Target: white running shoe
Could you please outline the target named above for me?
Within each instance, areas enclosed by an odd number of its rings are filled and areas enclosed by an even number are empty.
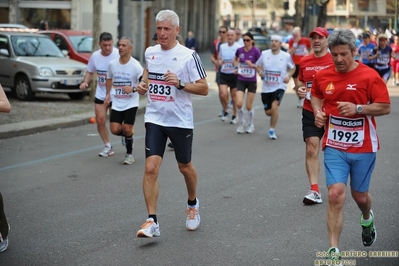
[[[145,223],[141,226],[141,228],[137,233],[137,237],[144,237],[149,238],[156,237],[160,237],[159,223],[155,223],[153,219],[154,218],[148,218]]]
[[[231,121],[230,119],[230,124],[237,124],[238,122],[238,121],[237,117],[233,115]]]
[[[125,158],[123,162],[123,164],[128,165],[130,165],[135,162],[134,158],[133,158],[132,154],[127,154],[126,153]]]
[[[269,131],[269,138],[273,140],[276,140],[277,138],[277,137],[274,131]]]
[[[321,194],[319,192],[312,190],[310,190],[304,198],[303,201],[304,204],[309,205],[314,204],[318,204],[322,203],[322,201]]]
[[[224,110],[223,110],[219,113],[218,117],[222,117],[224,113]]]
[[[3,252],[7,250],[9,242],[8,240],[8,236],[7,238],[3,239],[4,240],[0,242],[0,252]]]
[[[243,125],[241,125],[237,128],[236,132],[239,134],[241,134],[245,133],[245,129]]]
[[[227,112],[223,112],[223,114],[221,118],[221,122],[222,120],[223,122],[227,120],[228,118],[228,113]]]
[[[186,214],[187,214],[186,224],[186,228],[190,231],[196,230],[200,223],[199,206],[199,201],[197,197],[196,201],[196,205],[194,206],[187,206]]]
[[[3,252],[7,250],[9,242],[8,237],[7,235],[7,237],[3,239],[0,233],[0,252]],[[8,227],[10,233],[10,226],[8,223]]]
[[[100,157],[106,157],[114,155],[114,151],[112,147],[111,145],[111,147],[105,146],[104,148],[99,154]]]
[[[246,129],[246,133],[252,134],[255,130],[255,129],[253,124],[249,124],[251,125],[248,125]]]

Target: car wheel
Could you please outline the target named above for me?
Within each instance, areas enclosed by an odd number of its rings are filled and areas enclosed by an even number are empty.
[[[81,100],[85,97],[87,93],[85,92],[81,93],[68,93],[68,96],[73,100]]]
[[[26,101],[32,100],[34,98],[35,94],[32,90],[28,79],[27,76],[23,75],[19,75],[15,78],[15,82],[14,93],[15,95],[19,100]]]

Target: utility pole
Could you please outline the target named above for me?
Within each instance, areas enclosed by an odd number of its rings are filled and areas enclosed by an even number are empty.
[[[256,1],[257,2],[256,0],[252,0],[252,27],[256,27],[256,23],[255,10],[257,5]]]
[[[92,51],[96,51],[99,48],[98,43],[99,37],[101,33],[102,27],[101,20],[102,22],[102,0],[93,0],[93,11],[92,32],[93,42],[92,47]],[[95,79],[91,83],[90,97],[90,101],[93,101],[95,96],[96,84],[96,75],[94,75]]]
[[[398,0],[395,0],[395,13],[394,24],[393,29],[398,30],[397,28],[398,22]]]

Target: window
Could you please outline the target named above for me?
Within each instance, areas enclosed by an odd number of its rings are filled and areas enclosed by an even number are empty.
[[[70,29],[71,19],[71,9],[56,9],[34,8],[21,8],[21,20],[23,20],[18,22],[31,28],[38,28],[42,20],[47,20],[49,25],[49,29]]]
[[[377,5],[378,0],[359,0],[358,3],[358,10],[361,11],[377,11],[378,9],[378,5]]]
[[[336,0],[336,10],[347,10],[347,1],[345,0]]]

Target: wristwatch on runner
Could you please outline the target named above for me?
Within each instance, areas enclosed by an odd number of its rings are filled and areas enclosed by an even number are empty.
[[[361,114],[363,110],[362,106],[360,105],[356,105],[356,112],[359,114]]]
[[[180,80],[179,81],[179,85],[178,89],[181,90],[183,90],[185,88],[186,84],[184,81]]]

